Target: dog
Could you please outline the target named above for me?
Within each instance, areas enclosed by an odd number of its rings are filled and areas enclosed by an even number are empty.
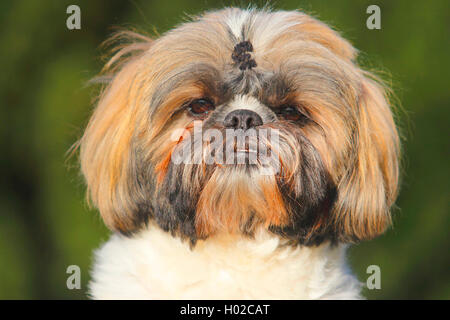
[[[79,143],[81,168],[90,201],[99,211],[106,225],[114,234],[96,253],[88,295],[96,299],[361,299],[361,284],[347,267],[345,253],[350,244],[374,238],[384,232],[391,224],[391,209],[398,192],[399,170],[399,138],[389,100],[388,90],[377,77],[359,67],[356,61],[357,51],[335,31],[323,23],[300,11],[272,11],[268,9],[227,8],[205,13],[155,39],[130,31],[121,32],[112,38],[118,44],[101,77],[105,84],[95,109]],[[264,158],[259,151],[264,149],[268,156]]]

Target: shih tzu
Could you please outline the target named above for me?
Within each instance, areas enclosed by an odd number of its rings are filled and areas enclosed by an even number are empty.
[[[105,67],[106,85],[80,142],[81,169],[87,184],[89,197],[114,235],[96,252],[90,287],[90,296],[99,299],[360,299],[360,283],[349,271],[344,260],[347,244],[373,238],[383,232],[391,222],[390,211],[397,194],[398,178],[399,140],[385,88],[374,76],[357,66],[355,49],[328,26],[301,12],[228,8],[223,10],[208,12],[154,39],[132,32],[125,32],[116,37],[119,43],[117,50]]]

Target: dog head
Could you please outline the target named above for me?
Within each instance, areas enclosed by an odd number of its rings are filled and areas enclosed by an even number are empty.
[[[260,227],[306,245],[317,244],[325,240],[348,242],[369,239],[383,232],[390,223],[390,208],[397,196],[399,139],[384,88],[372,75],[357,67],[355,49],[328,26],[300,12],[274,12],[231,8],[207,13],[154,40],[131,32],[119,34],[119,40],[130,39],[128,44],[120,44],[117,52],[105,67],[109,80],[101,95],[81,141],[81,166],[92,202],[99,210],[106,224],[113,230],[126,234],[134,233],[151,220],[174,235],[194,242],[220,232],[251,234]],[[264,162],[261,152],[264,148],[269,160]]]

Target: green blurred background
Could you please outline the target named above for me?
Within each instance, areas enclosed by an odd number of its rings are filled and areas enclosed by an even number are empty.
[[[2,1],[0,5],[0,153],[0,299],[32,298],[84,299],[93,249],[109,236],[96,212],[87,208],[84,197],[84,188],[76,160],[66,161],[65,153],[80,136],[89,116],[96,91],[85,83],[101,70],[99,45],[113,31],[112,26],[135,27],[142,30],[163,32],[179,23],[186,15],[229,5],[246,6],[246,2],[233,2],[206,0],[186,0],[154,1],[135,0],[121,1],[30,0],[26,1]],[[382,290],[365,290],[364,294],[371,299],[450,299],[449,183],[450,57],[449,43],[450,25],[450,4],[449,0],[419,1],[285,1],[271,2],[275,9],[303,9],[335,27],[362,52],[362,65],[384,71],[385,78],[390,79],[404,110],[399,117],[404,137],[404,173],[401,193],[395,210],[394,227],[383,236],[373,241],[353,246],[349,252],[351,265],[361,281],[365,281],[367,265],[375,264],[381,266]],[[66,289],[66,267],[73,264],[80,266],[82,273],[82,290]],[[366,7],[375,3],[381,7],[382,30],[366,29]],[[66,25],[66,7],[75,3],[81,7],[81,30],[67,30]]]

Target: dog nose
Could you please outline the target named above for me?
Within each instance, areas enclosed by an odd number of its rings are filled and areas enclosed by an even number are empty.
[[[229,113],[225,118],[223,123],[226,128],[243,129],[244,131],[253,127],[259,126],[263,124],[263,120],[257,113],[250,110],[244,109],[238,109],[240,110],[235,110]]]

